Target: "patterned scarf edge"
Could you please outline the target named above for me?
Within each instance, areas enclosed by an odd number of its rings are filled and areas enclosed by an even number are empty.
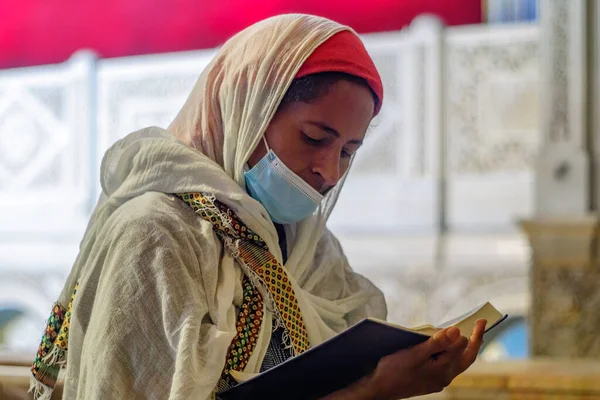
[[[262,278],[255,273],[251,268],[244,263],[240,256],[235,258],[239,261],[243,271],[252,283],[257,289],[267,304],[267,308],[275,315],[275,329],[283,329],[282,338],[284,349],[293,349],[296,356],[297,352],[288,331],[287,332],[285,321],[282,316],[271,293],[266,289],[266,285]],[[262,291],[257,288],[262,288]]]
[[[51,396],[59,376],[60,370],[66,366],[67,358],[69,331],[72,312],[72,306],[75,295],[78,288],[78,283],[76,283],[74,288],[68,305],[66,308],[58,302],[54,304],[50,315],[47,321],[46,328],[44,333],[34,361],[31,368],[30,386],[28,392],[33,393],[33,398],[37,400],[49,400]]]
[[[295,356],[307,349],[298,349],[292,338],[284,317],[278,306],[274,295],[268,288],[266,281],[251,267],[252,261],[245,259],[254,257],[254,264],[264,264],[268,266],[270,253],[264,241],[241,222],[230,208],[217,200],[213,194],[207,193],[181,193],[175,195],[192,207],[196,214],[213,224],[213,230],[220,238],[230,254],[239,262],[244,273],[255,287],[259,287],[263,289],[260,293],[264,299],[266,293],[266,303],[275,316],[275,328],[283,328],[282,339],[285,349],[293,349]],[[249,246],[250,242],[254,247]]]

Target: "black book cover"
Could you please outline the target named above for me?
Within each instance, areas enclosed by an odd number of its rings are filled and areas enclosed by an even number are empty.
[[[414,346],[427,340],[429,336],[392,326],[369,319],[365,319],[340,334],[305,352],[218,395],[219,400],[259,399],[263,400],[278,399],[297,399],[308,400],[317,399],[350,385],[375,369],[380,359],[395,352]],[[496,326],[508,316],[505,315],[486,330],[486,332]]]

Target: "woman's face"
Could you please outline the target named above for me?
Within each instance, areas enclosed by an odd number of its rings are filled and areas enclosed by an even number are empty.
[[[294,102],[282,107],[276,114],[266,129],[265,136],[268,145],[286,166],[312,186],[316,190],[323,194],[335,185],[348,169],[351,157],[361,146],[373,115],[374,101],[371,91],[363,85],[345,80],[340,80],[330,86],[326,94],[308,103]],[[267,152],[262,139],[248,161],[249,166],[253,167]]]

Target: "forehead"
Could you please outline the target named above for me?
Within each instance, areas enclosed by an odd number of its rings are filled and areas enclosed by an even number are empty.
[[[367,86],[346,80],[340,80],[330,85],[326,93],[307,103],[297,102],[290,104],[288,111],[294,114],[294,118],[309,120],[324,124],[334,129],[343,137],[348,140],[356,139],[362,140],[368,128],[373,115],[375,104],[372,92]]]

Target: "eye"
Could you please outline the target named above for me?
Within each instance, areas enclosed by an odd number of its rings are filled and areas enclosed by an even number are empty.
[[[353,155],[353,153],[351,153],[345,150],[342,150],[341,155],[342,158],[351,158]]]
[[[324,140],[325,139],[320,139],[314,138],[310,136],[305,133],[302,133],[303,139],[305,142],[311,145],[315,145],[315,146],[323,144]]]

